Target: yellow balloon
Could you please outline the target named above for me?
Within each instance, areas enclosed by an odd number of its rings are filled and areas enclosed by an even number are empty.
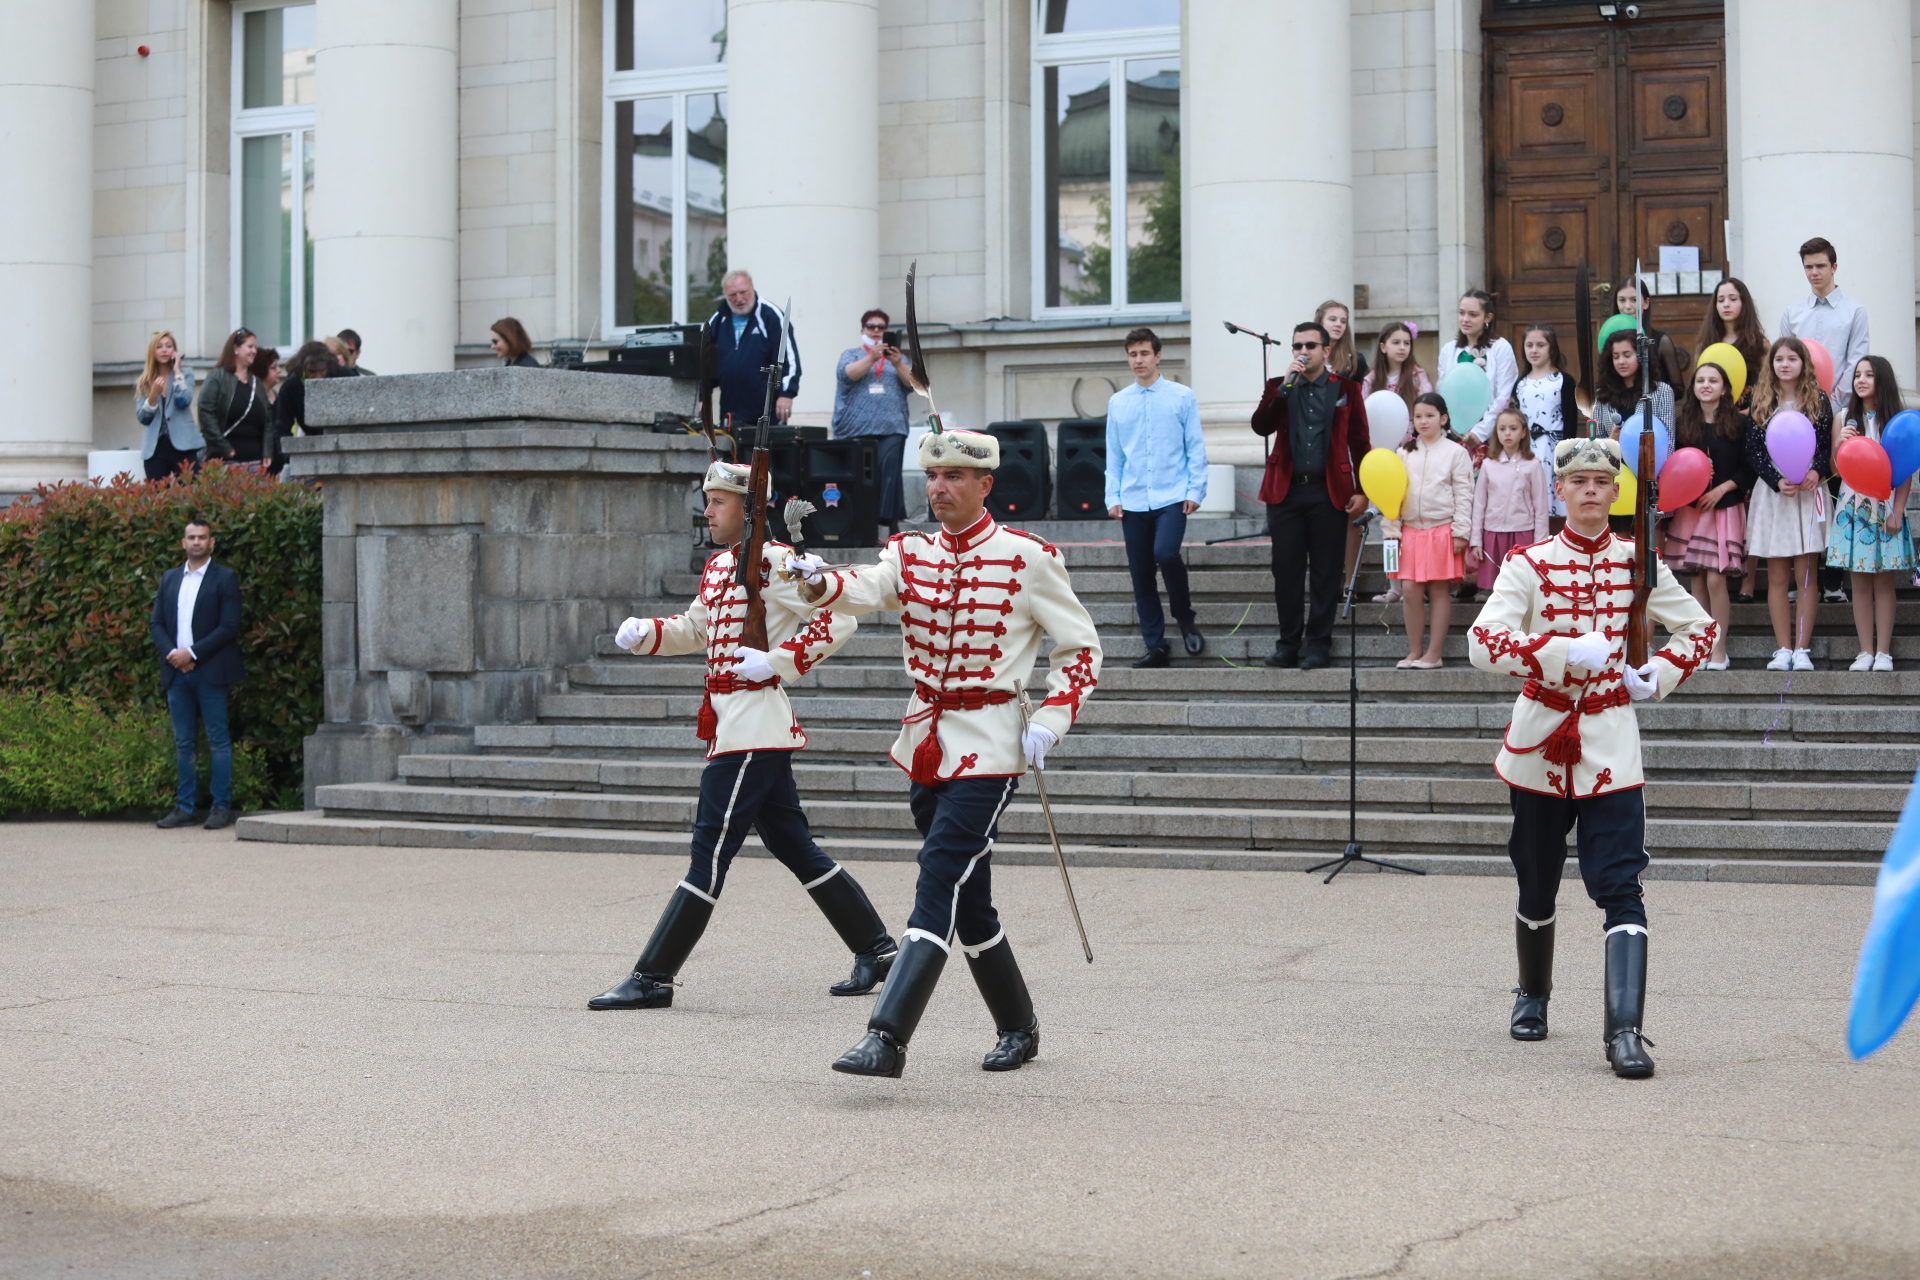
[[[1623,466],[1618,474],[1619,496],[1609,509],[1611,515],[1629,516],[1634,514],[1637,495],[1637,484],[1633,472]]]
[[[1397,519],[1408,487],[1408,473],[1396,450],[1387,448],[1374,448],[1363,457],[1359,472],[1361,486],[1366,495],[1388,519]]]
[[[1748,372],[1744,358],[1736,348],[1724,342],[1712,344],[1702,350],[1696,361],[1696,365],[1708,363],[1715,364],[1724,369],[1731,383],[1729,390],[1731,399],[1738,400],[1743,393],[1747,383]]]

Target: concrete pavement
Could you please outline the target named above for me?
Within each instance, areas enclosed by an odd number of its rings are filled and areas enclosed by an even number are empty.
[[[101,824],[0,824],[0,1276],[1096,1277],[1872,1277],[1920,1274],[1920,1052],[1912,1029],[1866,1065],[1843,1054],[1846,994],[1872,891],[1855,887],[1653,882],[1650,1022],[1660,1074],[1646,1083],[1614,1080],[1599,1053],[1599,921],[1574,881],[1565,886],[1553,1038],[1534,1046],[1508,1040],[1512,883],[1485,877],[1341,876],[1088,868],[1075,877],[1098,963],[1082,962],[1053,870],[996,868],[996,893],[1043,1018],[1040,1060],[1011,1076],[977,1069],[992,1033],[962,965],[950,965],[899,1083],[839,1077],[826,1064],[859,1035],[869,1001],[828,997],[845,952],[788,874],[765,859],[742,859],[671,1011],[589,1015],[583,1001],[623,975],[683,865],[667,857],[241,844],[226,834]],[[852,865],[896,927],[910,902],[911,866]]]

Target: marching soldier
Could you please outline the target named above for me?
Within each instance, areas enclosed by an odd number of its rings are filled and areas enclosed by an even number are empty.
[[[1661,563],[1647,609],[1671,635],[1638,671],[1625,664],[1624,643],[1632,592],[1633,541],[1609,532],[1607,513],[1619,493],[1620,445],[1611,439],[1564,440],[1555,450],[1556,487],[1568,517],[1558,536],[1508,554],[1489,600],[1468,633],[1474,666],[1526,678],[1494,769],[1509,787],[1514,826],[1508,848],[1519,882],[1516,935],[1520,979],[1509,1032],[1518,1040],[1545,1039],[1554,943],[1555,901],[1565,861],[1565,836],[1576,827],[1579,866],[1588,894],[1605,913],[1605,1053],[1616,1075],[1642,1079],[1655,1071],[1642,1032],[1648,940],[1639,876],[1647,865],[1642,756],[1633,702],[1669,696],[1711,653],[1716,625]]]
[[[706,516],[713,541],[723,546],[704,566],[699,594],[685,613],[666,618],[624,620],[615,642],[634,654],[669,656],[705,650],[707,690],[699,711],[697,733],[709,746],[693,831],[691,867],[676,888],[629,977],[587,1004],[593,1010],[663,1008],[671,1005],[673,980],[701,936],[718,901],[728,869],[750,829],[757,829],[768,851],[794,873],[854,955],[852,975],[829,989],[836,995],[865,995],[885,978],[898,950],[859,883],[815,844],[799,802],[790,761],[808,742],[781,684],[804,674],[848,639],[858,626],[852,618],[817,611],[802,599],[799,584],[769,571],[785,563],[791,549],[769,540],[763,553],[762,588],[771,653],[739,644],[747,610],[745,588],[736,582],[735,564],[745,523],[749,468],[715,461],[705,478]]]
[[[983,509],[999,459],[999,442],[990,435],[950,430],[923,436],[918,455],[939,534],[908,532],[891,537],[876,565],[822,574],[816,560],[796,558],[791,565],[820,589],[815,603],[843,617],[879,609],[900,611],[904,662],[915,688],[890,758],[911,776],[909,804],[923,842],[915,904],[893,969],[861,1041],[832,1064],[837,1072],[899,1078],[908,1045],[947,960],[956,948],[964,953],[999,1035],[982,1064],[987,1071],[1015,1071],[1037,1053],[1040,1031],[1028,991],[992,902],[989,861],[1000,818],[1028,765],[1043,769],[1046,752],[1068,731],[1097,682],[1102,654],[1095,626],[1071,589],[1063,559],[1054,547],[1029,534],[1001,527]],[[1023,687],[1037,657],[1043,630],[1053,636],[1047,696],[1029,715]]]

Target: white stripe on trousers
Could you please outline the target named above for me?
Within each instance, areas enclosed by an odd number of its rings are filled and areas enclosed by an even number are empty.
[[[946,936],[950,945],[957,940],[957,906],[959,894],[978,862],[990,853],[994,842],[994,835],[988,834],[986,846],[969,860],[966,868],[956,882],[953,893],[949,927]],[[993,831],[1011,797],[1013,787],[1018,780],[1018,775],[1008,776],[1002,798],[986,828],[989,833]]]
[[[717,882],[721,852],[727,840],[732,815],[745,774],[752,761],[754,752],[749,751],[742,762],[732,789],[722,821],[719,837],[710,853],[709,893],[717,894]]]

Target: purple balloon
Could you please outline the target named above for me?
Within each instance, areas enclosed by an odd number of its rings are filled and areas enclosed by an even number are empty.
[[[1792,410],[1776,413],[1766,425],[1765,440],[1769,455],[1784,481],[1799,484],[1811,468],[1816,449],[1816,433],[1812,422],[1802,413]]]

